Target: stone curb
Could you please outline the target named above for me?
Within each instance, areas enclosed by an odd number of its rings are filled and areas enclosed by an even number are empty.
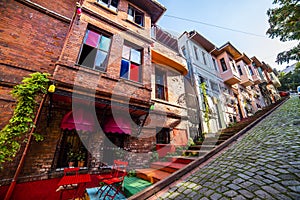
[[[156,183],[142,191],[128,198],[128,200],[142,200],[146,199],[150,197],[171,184],[172,183],[178,180],[187,173],[196,168],[201,164],[203,163],[221,151],[235,141],[241,136],[244,134],[256,125],[275,110],[289,99],[288,97],[281,102],[273,108],[259,118],[254,121],[243,129],[219,145],[217,146],[205,155],[204,155],[200,157],[196,160],[190,163],[185,167],[173,173],[168,177]]]

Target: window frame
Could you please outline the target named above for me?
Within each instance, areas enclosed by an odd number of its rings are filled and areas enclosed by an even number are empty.
[[[225,58],[221,58],[220,61],[221,67],[223,72],[227,71],[228,69],[227,64],[226,66]]]
[[[218,69],[216,59],[212,58],[213,63],[214,67],[214,68],[218,73]]]
[[[142,70],[143,56],[143,49],[131,44],[125,42],[123,45],[121,62],[120,67],[120,78],[138,83],[142,83],[142,76],[143,68]],[[133,66],[138,66],[138,80],[133,80],[131,76],[131,67]],[[136,50],[135,51],[140,53],[140,63],[136,62],[133,60],[131,60],[136,58],[132,58],[132,50]],[[124,46],[128,47],[130,50],[130,52],[129,59],[125,58],[124,55]],[[122,73],[122,66],[126,67],[123,64],[123,62],[125,62],[129,63],[127,73]],[[127,74],[127,78],[126,76],[123,76]]]
[[[120,1],[118,0],[106,0],[109,2],[107,3],[103,2],[103,0],[96,0],[96,2],[102,6],[106,7],[107,8],[112,11],[117,12],[118,12],[118,8]],[[114,6],[112,6],[112,1],[117,1],[117,3],[116,7]]]
[[[139,26],[144,27],[145,27],[145,13],[142,11],[138,9],[130,4],[128,4],[127,16],[127,20],[128,20],[133,23]],[[140,14],[141,18],[141,23],[138,23],[136,18],[138,14],[138,17]],[[131,9],[133,15],[132,15],[128,12],[130,12]]]
[[[198,52],[198,48],[195,46],[193,46],[194,50],[195,57],[198,62],[199,59]]]
[[[91,27],[87,27],[85,34],[82,41],[81,46],[76,63],[81,66],[89,69],[97,71],[106,72],[112,44],[113,36],[113,35],[104,31]],[[97,47],[94,47],[88,44],[86,44],[87,36],[88,38],[89,31],[91,31],[94,33],[98,34],[99,36]],[[88,66],[84,64],[84,60],[87,58],[87,55],[92,55],[89,53],[96,49],[96,53],[94,57],[93,64],[93,66]],[[104,53],[107,55],[106,56],[102,63],[99,67],[98,70],[96,64],[97,60],[98,52]],[[102,37],[108,38],[110,40],[109,42],[109,46],[107,49],[107,50],[100,49],[101,47],[101,42]],[[88,46],[85,48],[93,48],[86,56],[85,58],[83,58],[84,54],[83,53],[85,46]]]
[[[207,65],[206,58],[205,59],[206,54],[203,50],[202,53],[202,54],[204,65]]]
[[[243,74],[241,67],[241,65],[237,65],[237,68],[240,76],[244,75]]]
[[[156,127],[156,144],[170,144],[171,140],[169,139],[171,139],[170,136],[171,135],[170,132],[170,128],[160,127]],[[167,133],[166,134],[166,135],[163,134]]]
[[[155,98],[158,99],[166,101],[168,101],[168,97],[167,80],[167,72],[157,67],[155,67]],[[158,75],[157,77],[158,74],[162,74],[163,84],[164,85],[159,84],[157,79]],[[163,92],[163,97],[160,97],[158,90],[160,89],[161,87]]]

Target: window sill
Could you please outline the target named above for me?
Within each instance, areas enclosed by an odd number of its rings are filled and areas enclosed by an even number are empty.
[[[92,69],[88,67],[82,65],[76,64],[73,66],[79,70],[83,70],[82,71],[97,75],[103,74],[103,73],[105,74],[106,72],[98,70]]]
[[[139,82],[137,82],[127,79],[120,77],[120,81],[123,82],[124,82],[131,85],[138,87],[145,87],[145,85]]]
[[[155,102],[159,103],[171,106],[183,109],[187,109],[188,108],[179,105],[173,104],[167,101],[155,98],[156,99],[153,99],[154,102],[157,103]]]
[[[131,20],[127,19],[124,20],[142,29],[145,29],[145,27],[138,24]]]
[[[117,11],[115,11],[100,3],[96,2],[93,3],[100,7],[112,13],[113,14],[117,15],[118,14]]]

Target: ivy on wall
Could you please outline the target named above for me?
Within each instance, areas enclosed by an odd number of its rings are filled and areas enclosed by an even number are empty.
[[[210,112],[209,107],[207,94],[206,89],[206,83],[204,82],[200,84],[200,87],[202,91],[204,104],[205,105],[204,116],[204,122],[206,123],[208,130],[209,133],[210,131],[210,118],[209,116]]]
[[[15,157],[21,146],[22,138],[25,143],[26,139],[31,129],[34,128],[34,120],[36,111],[35,111],[37,103],[36,100],[37,96],[43,93],[47,93],[47,89],[49,81],[47,77],[51,74],[45,73],[41,73],[37,72],[29,75],[31,76],[23,79],[21,84],[15,86],[11,93],[14,98],[16,98],[17,102],[13,115],[6,126],[0,131],[0,165],[7,161],[11,161]],[[36,141],[40,141],[43,139],[41,135],[34,133],[33,135]]]

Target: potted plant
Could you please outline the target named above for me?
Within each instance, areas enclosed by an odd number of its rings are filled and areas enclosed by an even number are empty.
[[[76,154],[74,150],[72,149],[70,149],[67,154],[68,158],[68,161],[69,167],[74,167],[74,164],[76,160]]]
[[[77,155],[78,167],[83,167],[84,166],[85,158],[85,152],[84,152],[80,150]]]

